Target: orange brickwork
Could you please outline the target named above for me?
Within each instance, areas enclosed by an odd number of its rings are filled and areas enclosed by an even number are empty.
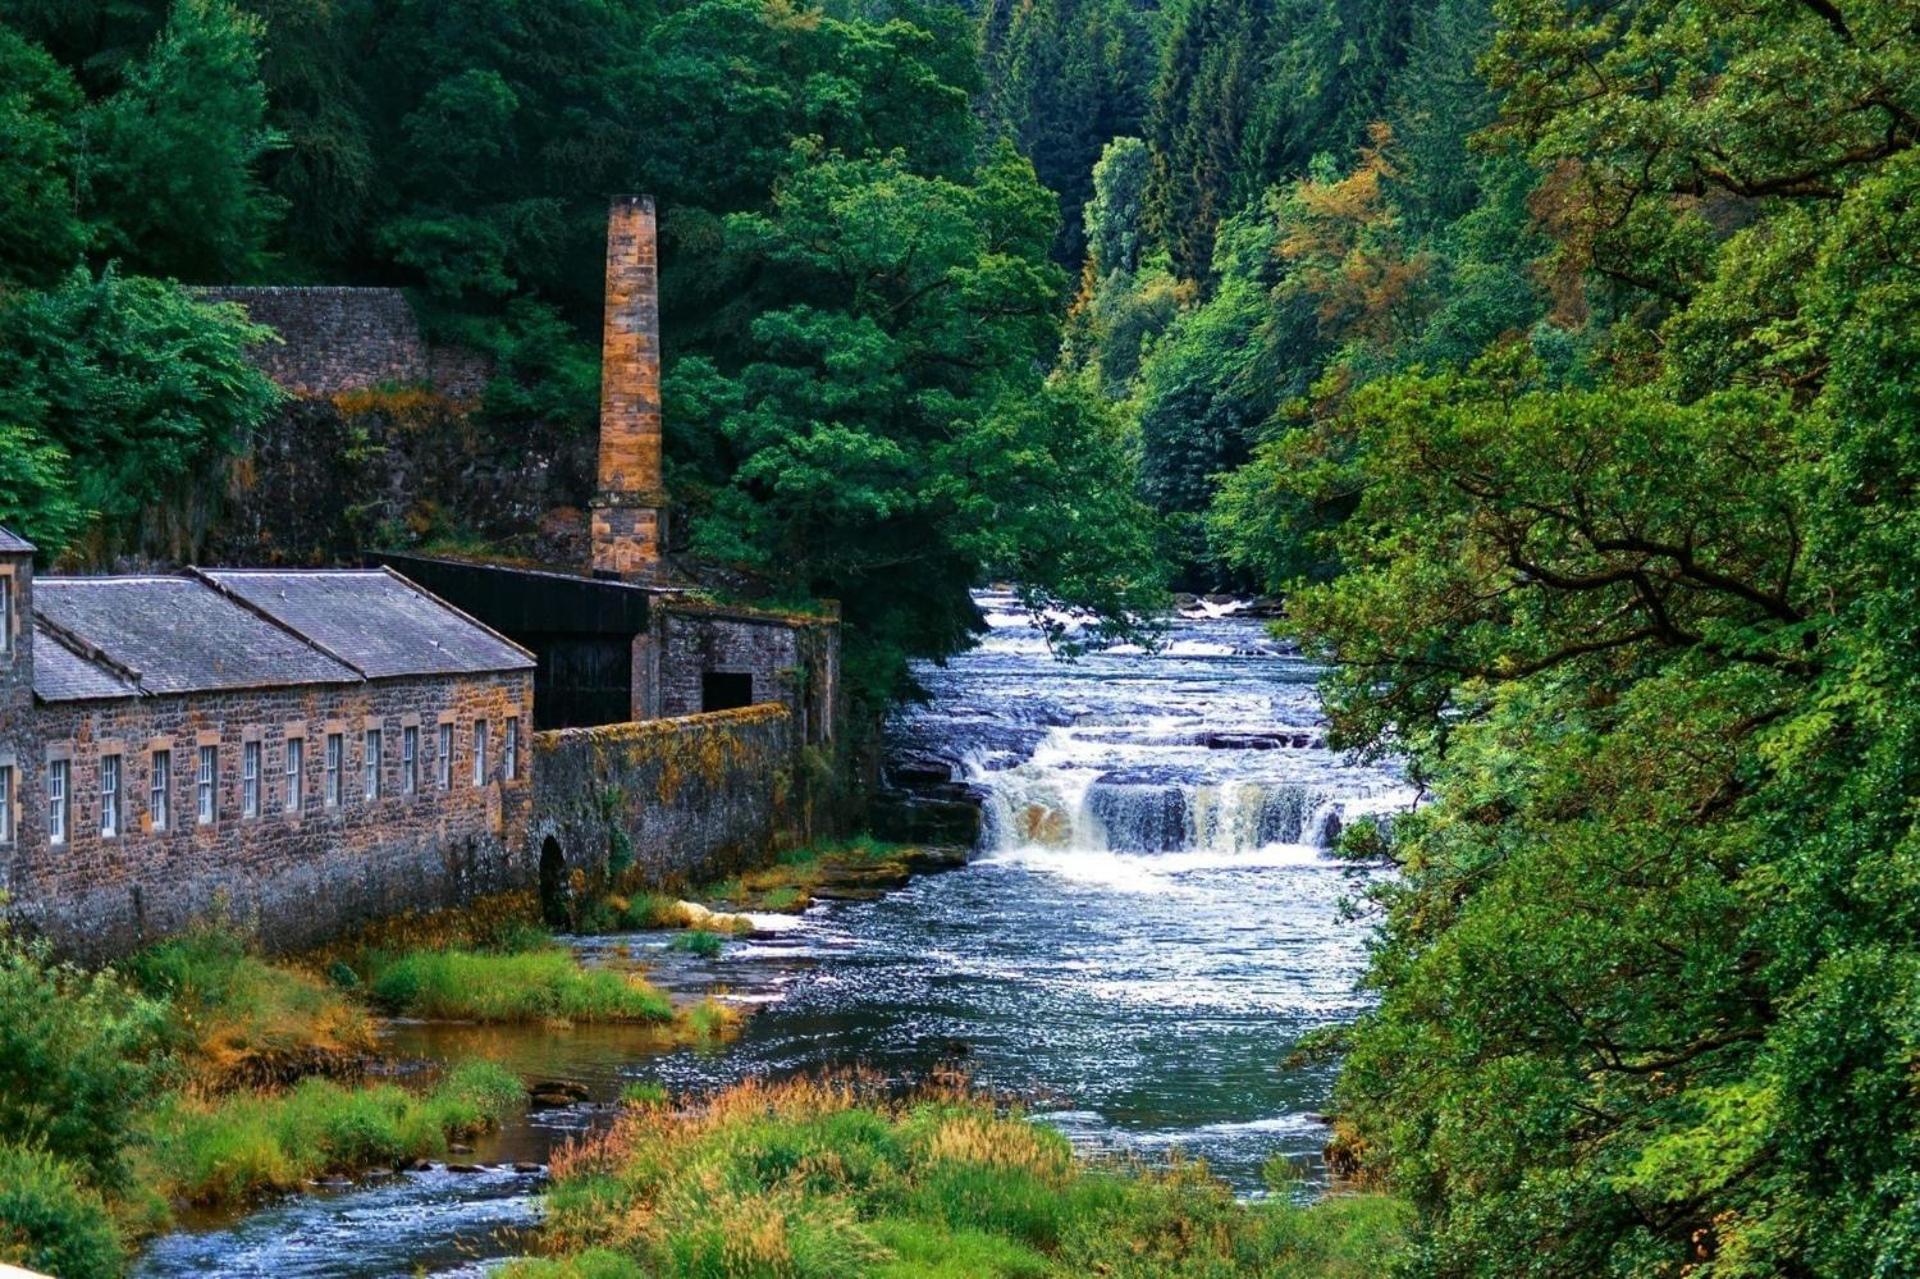
[[[612,199],[608,223],[598,477],[591,524],[594,570],[631,578],[650,578],[658,574],[663,532],[662,436],[656,226],[655,206],[651,196],[619,196]]]

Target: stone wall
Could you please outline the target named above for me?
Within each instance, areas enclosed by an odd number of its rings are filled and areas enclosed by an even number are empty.
[[[655,606],[646,658],[651,664],[645,683],[651,702],[646,713],[658,716],[690,715],[708,709],[709,675],[747,676],[752,703],[779,703],[792,711],[799,742],[815,745],[833,739],[839,676],[838,621],[666,599]]]
[[[792,808],[793,718],[784,706],[766,705],[680,718],[543,732],[533,738],[537,789],[529,841],[540,860],[544,894],[550,905],[589,884],[616,883],[628,888],[676,886],[725,875],[766,860],[771,850],[794,839]]]
[[[299,395],[320,397],[387,384],[427,384],[456,401],[477,397],[491,376],[491,364],[482,355],[462,348],[431,347],[422,336],[414,311],[400,290],[386,288],[255,286],[227,286],[198,290],[203,299],[239,303],[253,321],[276,330],[282,341],[262,344],[251,353],[255,361],[278,385]]]
[[[33,755],[30,736],[32,697],[31,591],[33,574],[31,556],[24,552],[0,552],[0,575],[6,575],[12,589],[11,634],[0,656],[0,767],[12,768],[14,821],[9,824],[15,832],[14,848],[18,846],[19,830],[24,813],[23,790],[29,784]],[[12,849],[0,843],[0,890],[6,887],[4,869]]]
[[[414,678],[332,686],[42,705],[34,714],[36,745],[21,838],[0,866],[16,918],[71,953],[90,958],[115,955],[206,918],[224,919],[280,948],[305,947],[384,914],[461,904],[483,894],[531,886],[537,869],[525,851],[530,795],[531,674],[526,672],[483,676]],[[49,758],[69,761],[69,839],[56,846],[46,838],[45,770]],[[196,764],[201,745],[218,746],[218,813],[212,824],[197,821]],[[120,834],[101,835],[101,759],[111,753],[120,756]],[[158,750],[171,752],[170,819],[164,832],[153,830],[150,793]],[[259,813],[244,817],[242,750],[250,739],[261,742]],[[363,798],[364,741],[368,727],[382,728],[380,798]],[[302,805],[297,813],[285,809],[287,741],[302,740]],[[344,749],[339,805],[327,804],[326,739],[339,732]],[[488,778],[476,787],[472,770],[473,722],[483,717],[489,724]],[[402,775],[403,729],[418,727],[417,786],[409,794]],[[438,786],[438,725],[451,722],[454,751],[447,790]],[[519,756],[515,779],[502,778],[507,717],[518,717]]]

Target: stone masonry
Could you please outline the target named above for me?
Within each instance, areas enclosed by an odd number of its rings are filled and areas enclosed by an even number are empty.
[[[196,290],[204,300],[238,303],[253,322],[272,328],[279,338],[252,349],[251,358],[277,385],[299,396],[322,397],[389,384],[427,385],[453,401],[476,399],[492,375],[492,365],[482,354],[462,347],[430,344],[422,337],[417,317],[402,290],[369,287],[227,286]]]
[[[656,216],[651,196],[615,196],[609,210],[604,312],[598,482],[591,515],[592,567],[598,573],[635,580],[657,577],[663,550],[665,495],[663,491]]]

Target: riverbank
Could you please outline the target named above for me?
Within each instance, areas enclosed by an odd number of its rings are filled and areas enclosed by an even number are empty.
[[[1235,1275],[1299,1279],[1359,1279],[1374,1276],[1405,1241],[1409,1217],[1401,1203],[1375,1195],[1339,1195],[1306,1207],[1291,1202],[1291,1166],[1276,1160],[1268,1199],[1245,1202],[1197,1163],[1175,1157],[1157,1166],[1077,1158],[1065,1137],[955,1080],[901,1096],[873,1077],[744,1084],[698,1102],[632,1104],[610,1128],[556,1158],[541,1246],[550,1256],[508,1265],[502,1279],[638,1279],[663,1275],[733,1279],[775,1274],[792,1279],[1029,1279],[1123,1274],[1142,1279]]]

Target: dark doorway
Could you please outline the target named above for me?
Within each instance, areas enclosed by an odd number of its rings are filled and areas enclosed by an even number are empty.
[[[706,672],[702,679],[702,710],[717,711],[753,705],[752,675],[748,673],[724,672]]]
[[[543,914],[548,924],[558,928],[571,927],[570,897],[567,870],[563,853],[556,839],[550,835],[543,843],[539,867],[539,888]]]

